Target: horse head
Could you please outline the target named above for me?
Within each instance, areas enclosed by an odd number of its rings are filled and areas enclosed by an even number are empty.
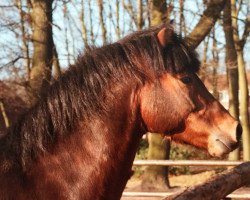
[[[181,39],[177,37],[171,28],[162,28],[157,35],[158,40],[162,50],[162,54],[165,65],[173,65],[173,70],[169,70],[156,75],[154,79],[150,79],[143,87],[140,94],[141,116],[148,131],[153,132],[162,133],[166,136],[170,136],[173,140],[195,146],[207,150],[213,156],[221,156],[237,148],[242,132],[241,126],[237,120],[233,118],[225,108],[209,92],[199,78],[196,73],[198,71],[199,65],[194,51],[187,46]]]

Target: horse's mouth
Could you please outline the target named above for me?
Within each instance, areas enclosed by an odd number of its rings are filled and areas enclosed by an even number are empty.
[[[217,142],[219,142],[230,151],[232,150],[229,146],[219,139],[216,139]]]
[[[224,142],[219,139],[215,140],[218,141],[222,144],[227,148],[230,150],[228,151],[232,151],[238,148],[240,143],[239,141],[232,144],[228,145]]]

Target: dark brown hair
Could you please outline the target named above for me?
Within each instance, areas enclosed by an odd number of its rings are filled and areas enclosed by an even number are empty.
[[[163,26],[159,26],[143,31],[136,32],[115,43],[104,46],[100,48],[88,48],[84,54],[78,58],[76,64],[69,67],[69,68],[59,80],[52,84],[47,92],[34,107],[25,114],[19,120],[0,141],[0,156],[1,162],[7,162],[13,167],[17,167],[25,170],[28,165],[32,160],[36,159],[38,155],[49,150],[60,138],[64,137],[74,129],[80,121],[87,121],[93,116],[101,115],[105,113],[105,104],[103,92],[108,90],[108,84],[112,81],[118,84],[127,84],[129,79],[136,79],[140,85],[153,76],[157,76],[163,72],[173,73],[192,72],[197,72],[199,68],[199,62],[194,51],[188,48],[181,38],[175,34],[172,35],[171,41],[166,48],[161,47],[157,38],[157,34]]]

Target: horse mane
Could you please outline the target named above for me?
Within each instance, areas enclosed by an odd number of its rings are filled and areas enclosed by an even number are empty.
[[[41,97],[38,103],[20,118],[20,120],[11,127],[6,135],[0,139],[0,162],[5,171],[17,167],[25,171],[30,163],[37,158],[39,154],[48,152],[50,147],[58,141],[58,139],[67,136],[79,122],[91,117],[101,115],[105,113],[106,106],[103,100],[103,90],[107,92],[107,87],[110,81],[114,81],[118,84],[128,84],[128,80],[132,78],[137,80],[141,85],[151,77],[159,75],[164,71],[170,73],[193,72],[197,72],[199,68],[199,62],[196,54],[193,50],[189,49],[180,37],[174,34],[171,42],[166,48],[162,48],[157,39],[157,34],[163,26],[159,26],[146,30],[136,32],[115,43],[106,45],[100,48],[93,47],[87,49],[85,53],[78,58],[77,62],[66,71],[59,80],[52,84],[45,95]]]

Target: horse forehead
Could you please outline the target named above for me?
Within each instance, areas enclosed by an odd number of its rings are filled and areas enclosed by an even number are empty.
[[[159,91],[159,89],[162,90],[163,93],[164,89],[166,90],[173,90],[178,87],[180,87],[179,83],[178,82],[177,77],[174,77],[174,76],[167,73],[164,73],[155,78],[148,81],[142,86],[142,90],[146,92],[146,93],[151,92],[155,90]]]

